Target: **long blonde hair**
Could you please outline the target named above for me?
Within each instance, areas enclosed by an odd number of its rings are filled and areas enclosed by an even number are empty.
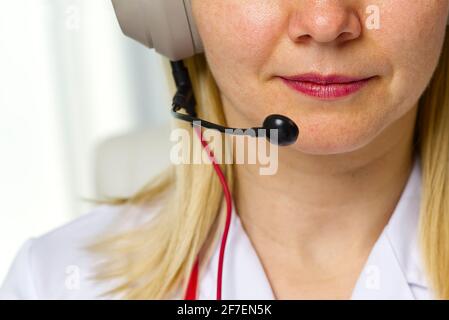
[[[95,278],[98,281],[121,279],[119,285],[104,293],[104,296],[118,294],[125,299],[169,299],[185,291],[189,275],[198,253],[202,253],[210,238],[216,239],[218,223],[223,202],[222,188],[211,164],[193,164],[191,165],[173,165],[159,175],[132,197],[108,201],[109,204],[120,206],[125,210],[131,207],[141,208],[140,213],[144,216],[154,202],[162,203],[153,219],[135,228],[99,239],[87,248],[95,253],[107,258],[99,266]],[[449,89],[449,33],[446,31],[446,38],[439,62],[432,79],[419,101],[419,107],[414,136],[414,146],[421,158],[422,168],[422,185],[420,225],[420,233],[423,256],[428,278],[437,298],[449,300]],[[196,109],[199,117],[226,125],[219,91],[209,68],[204,54],[199,54],[184,61],[190,75],[197,104]],[[233,165],[223,163],[222,167],[232,193],[234,189],[233,182]],[[173,126],[191,131],[190,125],[176,120]]]

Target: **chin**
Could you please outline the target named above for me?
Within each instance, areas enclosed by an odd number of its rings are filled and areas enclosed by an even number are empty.
[[[332,155],[349,153],[363,148],[373,141],[376,134],[373,130],[369,130],[368,127],[358,126],[356,127],[348,125],[341,127],[340,131],[337,127],[324,127],[320,129],[313,129],[307,130],[307,127],[300,128],[300,135],[297,142],[291,147],[303,153],[313,155]]]
[[[364,145],[347,144],[343,144],[338,141],[326,141],[326,143],[304,143],[304,142],[296,144],[292,147],[305,154],[314,155],[333,155],[349,153],[356,150],[361,148]]]

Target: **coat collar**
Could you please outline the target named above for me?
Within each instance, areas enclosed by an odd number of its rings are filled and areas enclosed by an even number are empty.
[[[428,284],[423,266],[422,258],[419,248],[418,228],[419,224],[421,189],[421,165],[419,157],[415,156],[413,168],[399,201],[388,223],[374,246],[365,266],[357,282],[352,295],[352,299],[416,299],[412,287],[417,286],[428,291]]]
[[[417,286],[424,290],[428,289],[418,245],[418,230],[421,181],[421,167],[419,159],[416,155],[411,173],[395,209],[387,224],[375,244],[359,277],[352,293],[351,299],[416,299],[411,287]],[[250,299],[270,300],[274,299],[274,295],[261,262],[233,207],[231,226],[229,232],[224,262],[222,299],[227,300],[233,299],[238,300]],[[219,249],[219,241],[216,241],[212,256],[204,270],[200,274],[199,299],[216,299],[216,283]]]

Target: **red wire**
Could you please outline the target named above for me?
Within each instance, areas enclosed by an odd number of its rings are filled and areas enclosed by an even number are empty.
[[[185,296],[184,300],[196,300],[196,296],[198,277],[198,273],[199,263],[198,258],[197,258],[194,265],[189,281],[188,287]]]
[[[211,161],[216,172],[222,185],[223,190],[226,201],[227,207],[227,214],[225,227],[221,243],[219,259],[217,281],[217,300],[222,300],[222,280],[223,272],[224,256],[227,238],[231,222],[232,203],[232,199],[226,179],[220,167],[216,162],[213,152],[209,148],[207,142],[202,139],[202,134],[201,127],[194,126],[194,128],[201,141],[202,145],[207,152],[208,156]],[[198,259],[195,266],[198,269]],[[195,282],[194,289],[196,290],[196,279]],[[197,278],[197,275],[192,277]]]

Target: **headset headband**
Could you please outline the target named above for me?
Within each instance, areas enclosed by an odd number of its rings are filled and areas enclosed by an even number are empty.
[[[192,15],[191,0],[112,0],[113,5],[122,30],[126,35],[138,41],[149,48],[153,48],[159,53],[169,58],[170,60],[175,61],[190,57],[205,50],[202,43]]]

